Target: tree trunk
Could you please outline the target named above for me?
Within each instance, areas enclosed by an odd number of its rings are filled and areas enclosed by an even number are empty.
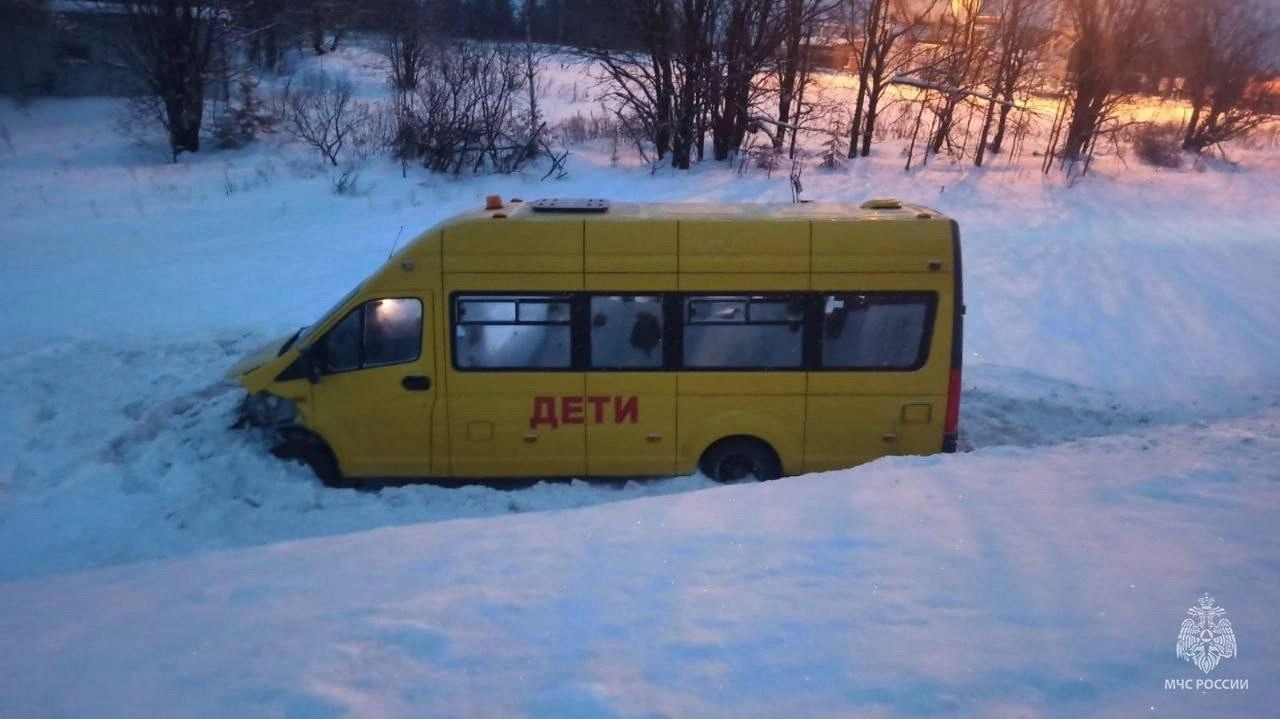
[[[870,67],[872,60],[872,38],[870,28],[864,38],[864,46],[859,71],[858,89],[850,134],[850,143],[847,155],[850,159],[858,157],[858,138],[863,131],[864,123],[864,105],[867,101],[868,89],[868,83],[870,76]],[[867,12],[873,12],[875,2]],[[870,20],[868,27],[871,28]],[[865,156],[866,152],[861,153]]]
[[[536,81],[537,70],[534,52],[532,28],[532,20],[533,0],[525,0],[524,6],[525,72],[528,87],[529,109],[529,117],[530,127],[535,129],[538,125],[540,112],[538,107]]]
[[[862,128],[866,87],[866,76],[865,72],[860,72],[859,85],[852,121],[852,125],[850,133],[850,142],[847,157],[852,159],[858,156],[858,140],[860,136]]]
[[[780,124],[774,138],[774,150],[780,150],[784,146],[787,134],[787,128],[785,124],[790,122],[790,112],[794,96],[795,82],[795,69],[789,62],[780,81],[779,94],[778,120]]]
[[[883,94],[883,85],[873,77],[873,84],[868,94],[866,111],[862,134],[861,157],[868,157],[878,116],[878,104]]]
[[[1195,139],[1199,123],[1199,119],[1202,111],[1203,101],[1202,96],[1197,92],[1192,101],[1192,111],[1186,127],[1181,149],[1189,150],[1195,149]]]
[[[778,118],[780,124],[774,138],[774,149],[779,152],[785,144],[788,129],[785,124],[790,122],[792,105],[795,99],[797,77],[800,66],[800,51],[802,30],[800,15],[803,9],[803,0],[788,0],[786,7],[788,27],[779,83],[779,95]]]
[[[998,111],[998,118],[995,132],[990,145],[990,153],[997,154],[1001,152],[1003,140],[1005,136],[1007,124],[1007,120],[1011,107],[1007,105],[1001,105]]]
[[[949,135],[954,119],[954,111],[958,101],[954,95],[948,94],[944,102],[942,110],[938,115],[936,128],[930,143],[930,152],[935,155],[940,153]]]
[[[264,68],[272,72],[276,72],[279,68],[281,56],[280,47],[277,30],[273,27],[265,29],[262,40],[262,64]]]
[[[978,140],[978,144],[975,153],[974,165],[979,167],[983,164],[985,153],[987,140],[993,119],[996,103],[994,99],[989,101],[985,113]]]
[[[1083,158],[1096,130],[1103,104],[1110,93],[1109,85],[1096,77],[1082,77],[1079,82],[1063,147],[1063,157],[1068,160],[1075,161]]]

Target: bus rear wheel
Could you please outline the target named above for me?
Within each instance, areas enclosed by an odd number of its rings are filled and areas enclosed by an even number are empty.
[[[705,475],[718,482],[737,482],[752,476],[761,481],[776,479],[781,476],[781,463],[773,449],[766,442],[750,437],[730,437],[713,444],[703,455],[699,463],[699,468]]]

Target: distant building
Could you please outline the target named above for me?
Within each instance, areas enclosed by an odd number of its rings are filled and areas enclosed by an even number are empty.
[[[116,47],[129,33],[126,6],[117,0],[38,0],[24,4],[31,10],[12,18],[0,18],[0,45],[0,95],[129,96],[145,94],[146,88],[141,78],[118,62]],[[225,87],[209,87],[210,98],[225,96]]]
[[[808,51],[815,66],[841,70],[851,69],[856,66],[855,47],[848,36],[848,28],[840,23],[820,23],[808,40]]]
[[[114,61],[113,43],[126,34],[126,18],[118,5],[90,0],[53,0],[44,3],[40,11],[29,15],[10,25],[5,49],[0,52],[0,93],[15,95],[111,95],[124,96],[142,93],[143,87],[139,79]]]

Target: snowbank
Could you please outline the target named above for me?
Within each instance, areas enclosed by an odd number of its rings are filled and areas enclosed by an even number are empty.
[[[1280,698],[1280,647],[1268,639],[1280,631],[1280,535],[1275,528],[1280,459],[1280,408],[1234,420],[1087,440],[1041,449],[990,449],[953,457],[885,459],[857,469],[568,511],[423,524],[0,584],[1,715],[158,716],[775,717],[779,716],[1178,717],[1269,715]],[[1166,691],[1165,680],[1206,677],[1174,654],[1179,625],[1203,592],[1211,592],[1234,626],[1240,654],[1222,662],[1209,679],[1249,679],[1248,690]]]

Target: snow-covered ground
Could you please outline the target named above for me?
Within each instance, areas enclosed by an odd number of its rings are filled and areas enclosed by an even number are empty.
[[[892,149],[838,171],[805,170],[805,197],[841,201],[896,195],[955,215],[964,235],[967,324],[962,430],[972,454],[880,460],[865,467],[760,485],[717,487],[701,476],[625,484],[543,483],[517,490],[404,486],[368,493],[321,489],[304,469],[274,460],[255,436],[227,430],[237,394],[221,372],[254,345],[309,321],[385,259],[395,242],[490,195],[605,196],[628,200],[788,201],[786,171],[737,173],[712,162],[683,174],[611,159],[606,143],[572,148],[567,179],[539,182],[542,173],[454,180],[368,160],[356,196],[333,195],[329,173],[302,149],[271,138],[243,151],[191,155],[169,166],[116,132],[113,102],[89,98],[0,105],[9,143],[0,143],[0,582],[0,716],[88,715],[295,716],[900,716],[1263,716],[1280,702],[1280,649],[1277,483],[1280,478],[1280,232],[1280,152],[1236,150],[1239,167],[1170,173],[1105,159],[1072,188],[1031,156],[979,170],[938,160],[908,175]],[[1164,691],[1163,679],[1204,677],[1173,654],[1183,612],[1207,590],[1228,610],[1241,649],[1209,677],[1251,678],[1248,691]],[[548,89],[554,114],[597,111],[573,67],[556,67]],[[366,93],[376,95],[376,67],[367,54],[326,59],[362,76]]]
[[[1280,699],[1277,607],[1280,603],[1280,536],[1276,531],[1280,411],[1273,408],[1238,419],[1076,441],[1041,449],[994,448],[956,456],[882,460],[867,468],[750,486],[733,486],[583,509],[409,526],[80,572],[0,585],[0,713],[6,716],[327,717],[875,717],[902,716],[1034,717],[1272,717]],[[1173,653],[1180,622],[1204,590],[1212,592],[1234,626],[1240,652],[1206,678],[1248,680],[1248,689],[1165,690],[1166,679],[1207,677]]]

